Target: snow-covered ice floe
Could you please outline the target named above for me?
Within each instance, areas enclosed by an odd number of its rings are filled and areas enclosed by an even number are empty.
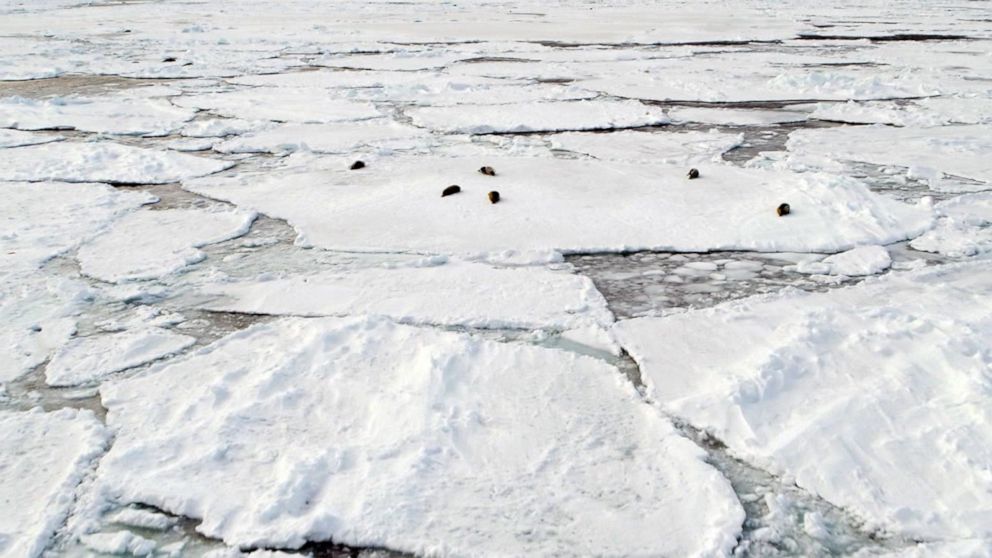
[[[109,444],[110,434],[91,412],[68,409],[46,414],[37,409],[29,412],[0,411],[0,438],[3,448],[0,453],[0,556],[7,558],[34,558],[42,555],[55,533],[63,524],[75,499],[77,486]]]
[[[752,298],[710,309],[659,318],[643,318],[619,323],[615,329],[618,339],[639,364],[651,397],[664,409],[717,436],[734,453],[793,479],[798,485],[863,518],[869,526],[920,540],[992,538],[992,492],[988,491],[992,450],[992,395],[989,379],[992,357],[988,342],[992,334],[992,271],[987,261],[894,274],[818,295],[798,292]]]
[[[801,262],[796,265],[796,270],[803,273],[831,275],[860,276],[877,274],[889,268],[892,263],[891,257],[887,249],[882,246],[872,245],[874,246],[862,246],[830,256],[819,261]]]
[[[246,233],[256,217],[255,212],[233,209],[206,210],[202,209],[168,209],[139,211],[129,214],[117,221],[105,232],[82,246],[77,253],[82,272],[89,276],[110,282],[152,279],[182,270],[186,266],[202,260],[206,256],[198,248],[240,236]]]
[[[370,119],[382,115],[371,103],[354,101],[334,97],[329,90],[321,88],[272,88],[260,87],[256,88],[221,92],[184,95],[173,100],[174,104],[184,107],[208,110],[223,116],[251,120],[262,119],[283,122],[320,123]]]
[[[910,174],[930,178],[930,187],[936,190],[948,190],[953,188],[941,180],[942,175],[951,175],[982,182],[975,187],[985,189],[992,180],[992,157],[988,156],[992,149],[992,126],[975,125],[931,128],[899,128],[887,126],[867,126],[798,130],[790,134],[787,146],[793,165],[818,167],[831,164],[836,160],[858,161],[879,165],[894,165],[907,167]]]
[[[9,148],[48,143],[64,139],[63,137],[55,135],[39,134],[18,130],[0,129],[0,148]]]
[[[195,344],[196,338],[170,332],[161,328],[150,327],[126,331],[114,334],[74,338],[56,351],[45,369],[46,384],[56,386],[77,385],[97,380],[109,374],[147,363],[178,352]]]
[[[589,155],[599,159],[658,164],[685,164],[720,161],[722,154],[740,145],[743,141],[743,134],[727,134],[714,131],[706,132],[693,131],[687,132],[670,132],[666,131],[648,132],[627,130],[607,134],[597,133],[568,132],[549,136],[552,147]]]
[[[488,341],[467,335],[393,324],[383,319],[288,318],[240,331],[183,359],[140,376],[102,385],[101,394],[117,439],[101,463],[95,489],[117,503],[139,502],[202,520],[197,529],[230,545],[297,548],[310,539],[428,554],[467,555],[726,555],[735,544],[744,515],[728,481],[704,461],[706,455],[642,399],[621,373],[603,361],[558,350]]]
[[[300,150],[324,153],[346,153],[361,147],[377,147],[387,149],[408,148],[423,144],[431,135],[421,129],[396,123],[392,121],[371,120],[367,122],[355,123],[320,124],[286,124],[233,138],[218,145],[216,151],[234,153],[287,153]]]
[[[704,178],[688,181],[685,167],[634,164],[619,166],[600,161],[544,158],[418,157],[386,157],[358,172],[349,170],[343,160],[338,170],[294,173],[290,170],[186,181],[183,188],[286,220],[300,233],[299,242],[324,248],[357,251],[400,251],[426,253],[473,254],[506,251],[627,251],[637,249],[700,251],[723,249],[836,252],[864,244],[885,244],[917,236],[932,226],[932,208],[903,204],[871,193],[857,180],[827,175],[746,169],[713,163],[701,169]],[[774,209],[784,202],[791,204],[792,214],[781,219]],[[452,184],[462,187],[459,194],[441,198],[441,191]],[[495,168],[495,178],[476,172],[484,164]],[[499,191],[501,201],[494,205],[487,200],[487,191]]]
[[[14,97],[0,98],[0,126],[22,130],[69,129],[109,134],[142,135],[166,135],[177,130],[194,117],[195,112],[189,109],[177,107],[162,99],[148,98],[133,90],[108,96],[88,98],[82,97],[63,97],[41,100]]]
[[[572,101],[514,103],[491,105],[464,105],[414,108],[406,111],[414,124],[439,131],[477,134],[492,133],[627,128],[665,124],[670,121],[662,109],[633,101],[580,100]]]
[[[550,271],[542,267],[497,268],[478,263],[452,262],[424,267],[384,267],[336,271],[271,280],[239,282],[206,286],[201,292],[224,297],[206,304],[211,310],[306,316],[333,316],[364,314],[383,315],[404,323],[451,325],[486,328],[547,328],[566,329],[591,325],[607,326],[613,321],[605,300],[588,278],[567,272]]]
[[[0,150],[0,181],[54,181],[77,182],[104,182],[120,184],[156,184],[173,182],[214,173],[231,167],[235,163],[174,152],[136,147],[107,142],[60,142]]]

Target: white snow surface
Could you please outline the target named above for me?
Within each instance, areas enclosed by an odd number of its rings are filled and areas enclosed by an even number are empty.
[[[269,120],[281,122],[320,123],[367,119],[380,116],[380,112],[370,103],[353,101],[335,97],[328,90],[321,88],[273,88],[260,87],[221,92],[186,95],[174,99],[173,103],[182,107],[204,109],[223,116],[248,120]]]
[[[588,278],[567,272],[554,272],[541,267],[498,268],[483,264],[452,261],[446,264],[423,267],[383,267],[330,272],[263,281],[239,282],[206,286],[201,292],[224,297],[205,306],[213,310],[306,316],[335,316],[365,314],[383,315],[403,323],[449,325],[486,328],[547,328],[566,329],[591,325],[607,326],[613,321],[605,300]]]
[[[157,184],[173,182],[214,173],[231,167],[234,163],[174,152],[123,145],[109,142],[97,142],[89,143],[63,141],[11,149],[0,149],[0,181],[54,181],[77,182],[103,182],[129,184]]]
[[[988,375],[992,360],[987,340],[992,333],[992,269],[987,261],[898,273],[822,294],[790,293],[746,299],[719,307],[660,318],[642,318],[619,323],[615,329],[619,340],[639,364],[652,398],[664,409],[712,433],[738,455],[795,480],[798,485],[865,519],[869,525],[929,541],[992,536],[992,495],[988,489],[992,442],[992,398]]]
[[[694,107],[673,107],[668,110],[669,117],[675,122],[692,122],[705,124],[758,126],[797,122],[801,122],[808,119],[811,115],[807,112],[792,110],[733,109],[729,108]]]
[[[735,544],[744,514],[726,479],[704,461],[705,454],[648,405],[617,370],[599,360],[557,350],[487,341],[461,334],[396,325],[381,319],[291,318],[249,328],[147,375],[104,385],[100,391],[117,439],[98,469],[97,490],[118,502],[145,502],[175,513],[204,519],[197,529],[230,545],[296,548],[309,539],[378,546],[424,554],[467,555],[726,555]]]
[[[634,101],[581,100],[499,104],[495,105],[465,105],[415,108],[405,111],[415,125],[445,132],[480,134],[498,132],[520,132],[624,128],[663,124],[669,121],[663,110]]]
[[[109,432],[94,416],[92,412],[68,409],[46,414],[37,409],[29,412],[0,411],[0,438],[4,447],[0,454],[0,558],[33,558],[41,556],[57,529],[61,527],[70,511],[78,484],[103,453],[110,440]]]
[[[69,129],[108,134],[141,135],[166,135],[177,130],[194,117],[194,111],[174,106],[164,99],[148,98],[132,91],[104,97],[60,97],[42,100],[13,97],[0,98],[0,127],[15,128],[20,130]]]
[[[138,211],[127,215],[114,223],[107,232],[84,244],[76,254],[83,274],[109,282],[118,282],[153,279],[177,272],[187,266],[202,260],[206,255],[197,248],[240,236],[246,233],[256,217],[255,212],[235,209],[166,209]]]
[[[20,182],[0,182],[0,193],[5,203],[0,204],[0,268],[7,271],[33,269],[49,259],[75,247],[103,230],[117,218],[145,204],[157,201],[155,197],[143,192],[125,192],[103,184],[82,183],[74,184],[51,182],[28,183]]]
[[[686,164],[706,162],[720,162],[722,154],[740,145],[743,141],[743,135],[722,133],[714,131],[706,132],[669,132],[665,131],[653,132],[632,131],[628,130],[608,134],[594,133],[568,132],[549,136],[552,147],[587,154],[599,159],[658,164]]]
[[[506,251],[621,251],[644,249],[695,251],[734,249],[769,251],[842,251],[861,244],[885,244],[915,236],[932,227],[932,209],[911,206],[872,194],[858,181],[835,176],[746,169],[723,165],[707,165],[700,180],[687,180],[685,166],[635,165],[618,166],[597,161],[542,158],[419,157],[387,157],[362,171],[270,172],[183,182],[183,188],[287,220],[300,234],[299,242],[324,248],[354,251],[397,251],[427,253],[472,254]],[[774,210],[782,201],[792,204],[792,214],[783,219]],[[442,198],[440,191],[452,184],[460,185],[462,193]],[[498,176],[488,177],[476,171],[484,164],[493,166]],[[485,195],[490,190],[500,191],[501,202],[491,205]]]
[[[147,556],[155,552],[156,546],[154,541],[144,538],[129,531],[118,531],[110,533],[94,533],[79,537],[83,545],[94,552],[105,554],[137,556]]]
[[[879,165],[894,165],[906,167],[918,175],[927,175],[926,169],[934,169],[938,177],[941,173],[988,183],[992,181],[992,158],[987,156],[992,149],[992,126],[974,125],[931,128],[901,128],[886,126],[874,126],[842,127],[798,130],[790,134],[787,147],[796,164],[816,166],[819,159],[859,161]],[[931,188],[942,190],[948,189],[939,179],[931,184]]]
[[[65,139],[61,136],[42,134],[38,134],[19,130],[0,129],[0,148],[9,148],[48,143]]]
[[[392,121],[371,120],[361,123],[313,124],[286,124],[229,139],[216,147],[216,151],[232,153],[288,153],[301,150],[323,153],[347,153],[357,148],[365,147],[394,148],[408,148],[420,145],[428,138],[430,134],[421,129],[396,123]]]
[[[57,350],[45,368],[46,384],[54,386],[66,386],[82,384],[96,380],[113,373],[144,364],[180,351],[193,345],[197,339],[193,337],[174,333],[161,328],[152,327],[125,331],[113,334],[74,338]]]

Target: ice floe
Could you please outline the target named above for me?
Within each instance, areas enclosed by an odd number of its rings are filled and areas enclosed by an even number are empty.
[[[19,181],[105,182],[119,184],[162,184],[210,174],[232,167],[235,163],[179,153],[124,145],[107,142],[63,142],[0,150],[0,180]]]
[[[452,262],[424,267],[401,266],[343,270],[279,279],[211,285],[203,289],[203,293],[225,297],[205,305],[212,310],[306,316],[333,316],[367,314],[385,315],[404,323],[449,325],[495,329],[502,328],[544,328],[567,329],[591,325],[605,326],[613,322],[605,301],[588,278],[566,272],[551,271],[541,267],[497,268],[478,263]]]
[[[727,134],[714,131],[706,132],[671,132],[667,131],[647,132],[627,130],[607,134],[570,132],[548,136],[553,148],[588,154],[599,159],[660,164],[686,164],[704,162],[720,161],[722,154],[740,145],[743,141],[743,134]]]
[[[821,166],[835,160],[859,161],[879,165],[896,165],[907,168],[910,173],[916,176],[933,177],[930,188],[952,191],[959,188],[940,180],[941,175],[950,175],[987,183],[992,182],[992,159],[987,156],[992,149],[992,127],[979,125],[929,128],[900,128],[885,126],[864,126],[798,130],[790,134],[787,146],[793,166]],[[986,188],[985,183],[975,187]]]
[[[361,123],[315,124],[286,124],[230,139],[218,145],[216,149],[221,152],[242,153],[266,152],[279,154],[302,150],[323,153],[346,153],[360,147],[375,147],[388,150],[422,146],[430,134],[421,129],[396,123],[392,121],[371,120]]]
[[[664,124],[669,122],[661,108],[645,105],[636,101],[608,101],[591,100],[581,101],[514,103],[494,105],[462,105],[447,107],[423,107],[406,110],[414,124],[440,131],[477,134],[492,133],[626,128]]]
[[[9,148],[48,143],[64,139],[63,137],[55,135],[37,134],[18,130],[0,129],[0,148]]]
[[[892,263],[891,257],[887,249],[882,246],[862,246],[830,256],[819,261],[801,262],[796,265],[796,270],[803,273],[831,275],[860,276],[873,275],[889,269]]]
[[[0,456],[0,556],[7,558],[34,558],[42,555],[55,533],[63,524],[75,499],[77,486],[103,453],[110,440],[109,431],[88,411],[64,409],[57,412],[45,413],[38,410],[23,412],[0,411],[0,440],[4,440]]]
[[[82,384],[97,380],[107,375],[152,361],[178,352],[194,344],[196,339],[189,336],[174,333],[155,327],[125,331],[113,334],[74,338],[57,350],[52,357],[45,370],[46,384],[56,386],[65,386]]]
[[[807,112],[792,110],[776,110],[742,109],[702,107],[673,107],[668,110],[668,115],[673,122],[690,122],[708,124],[747,126],[759,126],[798,122],[804,121],[812,116]]]
[[[194,111],[174,106],[166,100],[146,97],[132,92],[103,97],[62,97],[40,100],[15,97],[0,98],[0,126],[22,130],[67,129],[109,134],[144,135],[166,135],[177,130],[194,117]]]
[[[464,335],[396,325],[383,320],[294,318],[252,327],[148,375],[104,385],[100,390],[117,440],[98,470],[97,490],[115,501],[148,503],[174,513],[203,519],[197,530],[232,545],[295,548],[312,539],[430,554],[610,554],[725,555],[734,546],[744,514],[727,481],[704,461],[704,452],[677,433],[669,422],[639,399],[637,392],[617,370],[599,360],[557,350],[487,341]]]
[[[988,538],[992,535],[992,494],[988,490],[992,421],[988,372],[992,359],[987,340],[992,332],[992,287],[988,262],[897,273],[823,294],[790,293],[747,299],[708,310],[694,311],[659,319],[645,318],[618,323],[615,330],[621,343],[639,363],[651,396],[661,407],[720,438],[735,454],[768,467],[834,504],[846,508],[874,527],[917,539]]]
[[[246,233],[256,217],[254,212],[240,210],[166,209],[134,212],[115,222],[108,231],[82,246],[77,254],[82,272],[89,276],[110,282],[152,279],[176,272],[191,264],[201,261],[206,255],[197,248],[240,236]]]
[[[834,176],[745,169],[715,163],[702,169],[703,179],[687,180],[685,167],[609,164],[604,162],[530,157],[496,158],[419,156],[383,158],[360,172],[346,170],[290,173],[243,174],[236,177],[212,177],[184,182],[185,189],[287,220],[300,234],[299,243],[338,250],[466,254],[492,253],[509,250],[538,252],[627,251],[638,249],[665,249],[687,251],[730,249],[837,252],[863,244],[883,244],[911,238],[930,228],[933,218],[931,208],[903,204],[873,194],[855,180]],[[785,200],[793,207],[792,215],[777,217],[774,209]],[[460,194],[441,198],[441,190],[454,183],[461,186]],[[486,199],[487,191],[499,190],[502,201],[494,205]],[[476,172],[483,164],[495,167],[495,178]]]
[[[335,97],[330,90],[319,88],[271,88],[259,87],[231,91],[185,95],[172,100],[174,104],[184,107],[204,109],[223,116],[248,120],[262,119],[283,122],[320,123],[370,119],[382,115],[371,103],[354,101]]]

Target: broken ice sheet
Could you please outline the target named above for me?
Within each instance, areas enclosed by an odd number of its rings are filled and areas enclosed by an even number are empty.
[[[112,373],[141,365],[178,352],[194,344],[196,339],[189,336],[172,333],[167,330],[151,327],[125,331],[120,333],[74,338],[57,350],[45,368],[46,384],[56,386],[79,385],[97,380]]]
[[[119,503],[139,502],[203,520],[197,530],[231,545],[296,548],[309,539],[421,553],[602,554],[725,555],[735,544],[744,514],[726,479],[704,461],[705,454],[642,400],[619,371],[599,360],[558,350],[486,341],[467,335],[399,325],[380,319],[292,319],[256,326],[234,334],[176,363],[159,367],[146,375],[102,385],[101,394],[118,437],[98,471],[97,490]]]
[[[337,98],[331,90],[311,87],[285,88],[256,87],[229,91],[184,95],[174,99],[173,103],[179,106],[208,110],[223,116],[251,120],[262,119],[283,122],[320,123],[370,119],[382,115],[371,103]]]
[[[194,117],[194,111],[174,106],[166,100],[147,96],[138,91],[132,90],[105,96],[91,97],[60,97],[42,100],[28,99],[17,97],[0,98],[0,126],[23,130],[68,129],[108,134],[141,135],[166,135],[177,130]]]
[[[407,148],[416,147],[430,141],[430,134],[422,129],[397,123],[392,121],[372,120],[366,122],[356,123],[312,124],[285,124],[230,139],[218,145],[216,151],[234,153],[272,153],[279,154],[302,150],[324,153],[346,153],[361,147],[378,147],[386,149]]]
[[[992,283],[987,262],[891,274],[856,285],[819,294],[793,292],[750,298],[713,308],[660,318],[643,318],[617,323],[617,338],[639,364],[650,394],[660,406],[724,441],[733,453],[795,480],[798,485],[865,519],[870,527],[921,540],[992,537],[992,496],[987,489],[992,442],[992,402],[987,377],[992,358],[987,341],[992,332]]]
[[[684,164],[720,161],[722,154],[740,145],[743,140],[743,134],[729,134],[711,131],[670,132],[666,131],[646,132],[628,130],[608,133],[592,133],[570,132],[547,136],[553,148],[588,154],[599,159],[660,164]]]

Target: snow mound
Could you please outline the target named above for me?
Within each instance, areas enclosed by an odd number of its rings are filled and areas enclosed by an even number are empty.
[[[894,274],[823,294],[788,293],[780,296],[757,297],[707,310],[620,322],[615,329],[619,340],[639,364],[653,398],[668,411],[717,436],[736,454],[795,480],[798,485],[867,520],[869,527],[880,527],[904,536],[934,540],[992,537],[992,492],[988,491],[992,440],[992,396],[988,374],[992,361],[988,341],[992,333],[992,267],[987,261]]]
[[[52,537],[65,520],[75,499],[74,493],[83,476],[103,453],[110,441],[110,434],[89,411],[64,409],[53,413],[45,413],[38,410],[27,412],[0,411],[0,439],[4,444],[0,455],[0,556],[7,558],[33,558],[41,556]]]
[[[148,375],[103,385],[101,394],[118,437],[98,471],[98,489],[117,502],[146,502],[173,513],[204,519],[197,529],[230,545],[297,548],[307,540],[333,540],[342,544],[376,546],[422,554],[477,555],[726,555],[735,544],[744,514],[726,479],[704,461],[705,454],[648,405],[616,369],[599,360],[562,351],[488,341],[465,335],[397,325],[380,319],[293,319],[254,326]]]
[[[173,182],[214,173],[231,167],[234,163],[173,152],[148,149],[105,142],[84,143],[63,141],[48,144],[0,150],[0,180],[24,181],[106,182],[124,184],[157,184]]]
[[[185,267],[202,260],[206,255],[197,248],[241,236],[247,232],[256,216],[254,212],[238,210],[169,209],[140,211],[129,214],[114,223],[108,231],[82,246],[76,255],[83,274],[109,282],[117,282],[152,279],[180,271]]]
[[[589,278],[565,272],[556,272],[541,268],[495,268],[484,264],[456,263],[426,267],[367,268],[264,281],[252,281],[208,286],[201,292],[226,297],[205,306],[211,310],[306,316],[336,316],[362,314],[384,315],[403,323],[454,325],[485,328],[549,328],[566,329],[592,324],[609,325],[613,320],[604,300]]]
[[[324,248],[354,251],[396,251],[426,253],[473,254],[507,251],[536,252],[627,251],[637,249],[700,251],[723,249],[836,252],[864,244],[886,244],[918,235],[932,226],[932,209],[896,202],[869,192],[859,181],[834,176],[736,168],[729,165],[707,165],[700,180],[687,180],[685,166],[633,165],[584,160],[540,158],[422,157],[388,157],[359,172],[344,169],[293,174],[291,170],[183,182],[183,188],[287,220],[300,234],[299,242]],[[792,204],[792,214],[785,218],[776,217],[775,209],[782,201]],[[461,186],[461,193],[441,198],[441,190],[454,183]],[[491,178],[476,171],[484,164],[494,166],[497,175]],[[500,191],[501,201],[494,205],[485,198],[488,190]]]

